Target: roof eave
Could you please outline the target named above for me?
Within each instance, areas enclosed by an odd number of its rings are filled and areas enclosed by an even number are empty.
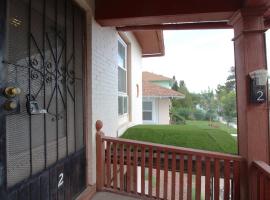
[[[143,98],[155,98],[166,99],[170,98],[177,99],[183,99],[186,97],[184,96],[160,96],[156,95],[158,96],[143,96]]]
[[[165,47],[164,43],[163,30],[141,30],[139,31],[133,31],[133,33],[136,38],[142,49],[142,57],[160,57],[165,55]]]

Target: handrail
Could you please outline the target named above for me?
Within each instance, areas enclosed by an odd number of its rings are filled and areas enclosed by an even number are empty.
[[[129,140],[131,139],[116,138],[104,136],[103,138],[102,136],[102,141],[116,142],[120,143],[124,143],[130,145],[142,146],[142,145],[146,146],[150,146],[154,148],[156,148],[160,150],[165,150],[178,152],[183,154],[194,155],[202,156],[213,157],[221,159],[228,159],[238,161],[242,161],[244,160],[243,157],[237,155],[222,153],[209,151],[203,150],[194,149],[190,148],[180,147],[170,145],[166,145],[153,143],[141,141]]]
[[[253,166],[257,168],[257,170],[258,170],[262,173],[269,178],[270,178],[270,166],[266,163],[262,161],[253,161]]]

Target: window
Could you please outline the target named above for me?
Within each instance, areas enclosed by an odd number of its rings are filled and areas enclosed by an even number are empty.
[[[143,120],[146,121],[153,121],[153,102],[149,101],[145,101],[147,102],[143,102]]]
[[[118,114],[121,115],[128,113],[128,103],[127,84],[127,46],[122,39],[119,39],[118,44]]]

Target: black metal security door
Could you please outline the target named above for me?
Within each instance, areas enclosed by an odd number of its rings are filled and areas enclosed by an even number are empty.
[[[0,199],[35,199],[72,199],[85,188],[85,150],[83,128],[83,88],[84,44],[84,13],[69,0],[0,0],[0,114]]]

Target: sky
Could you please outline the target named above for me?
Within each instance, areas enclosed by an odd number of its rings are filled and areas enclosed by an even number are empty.
[[[224,84],[229,73],[230,68],[234,65],[234,49],[232,40],[233,36],[233,30],[195,30],[189,31],[164,31],[165,52],[165,56],[161,57],[147,58],[143,58],[143,70],[171,77],[175,76],[177,81],[184,80],[190,92],[200,92],[206,90],[210,87],[210,89],[215,89],[218,84]]]

